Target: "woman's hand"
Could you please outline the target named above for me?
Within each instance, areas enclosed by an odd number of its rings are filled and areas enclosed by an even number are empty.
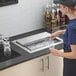
[[[50,38],[54,39],[55,38],[59,35],[64,33],[66,31],[64,30],[61,30],[57,31],[51,34]]]
[[[60,50],[53,49],[51,48],[50,50],[51,54],[58,56],[61,56],[62,52],[58,51]]]
[[[52,33],[50,37],[50,38],[54,39],[55,38],[59,35],[59,31]]]

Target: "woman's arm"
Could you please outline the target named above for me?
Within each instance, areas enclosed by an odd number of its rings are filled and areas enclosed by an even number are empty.
[[[59,29],[58,34],[65,34],[63,33],[67,30],[60,30]]]
[[[76,59],[76,45],[71,45],[71,50],[73,51],[69,52],[62,52],[55,49],[50,49],[51,53],[54,55],[66,58],[71,59]]]
[[[51,38],[54,38],[61,34],[64,34],[65,30],[61,30],[57,31],[51,34]]]

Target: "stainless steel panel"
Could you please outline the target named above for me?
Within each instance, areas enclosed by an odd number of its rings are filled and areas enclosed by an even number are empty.
[[[43,32],[41,33],[40,33],[27,37],[13,41],[13,43],[17,45],[23,49],[29,52],[29,53],[33,53],[39,51],[43,49],[49,48],[53,46],[57,45],[63,42],[59,37],[58,39],[58,37],[52,40],[51,39],[49,36],[51,36],[51,34],[47,32]]]

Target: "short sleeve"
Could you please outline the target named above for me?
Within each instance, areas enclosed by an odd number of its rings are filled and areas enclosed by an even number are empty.
[[[72,27],[72,26],[68,28],[68,44],[76,45],[76,26]]]

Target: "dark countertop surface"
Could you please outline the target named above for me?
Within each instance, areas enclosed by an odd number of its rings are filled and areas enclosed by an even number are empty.
[[[26,51],[22,49],[16,45],[12,43],[12,41],[18,39],[32,35],[39,33],[44,32],[46,31],[51,33],[52,32],[45,30],[47,29],[41,29],[33,31],[26,33],[25,33],[11,37],[10,36],[11,43],[11,47],[12,51],[16,52],[16,53],[15,57],[16,55],[15,59],[13,56],[9,58],[5,59],[7,60],[3,62],[2,60],[1,62],[2,58],[0,58],[0,70],[6,69],[7,68],[18,64],[32,59],[45,55],[50,53],[49,49],[45,49],[34,53],[29,53]],[[61,48],[64,46],[60,45],[55,48],[59,49],[63,49]],[[13,53],[12,53],[13,55],[15,54]],[[62,37],[62,36],[61,35],[61,37]]]

